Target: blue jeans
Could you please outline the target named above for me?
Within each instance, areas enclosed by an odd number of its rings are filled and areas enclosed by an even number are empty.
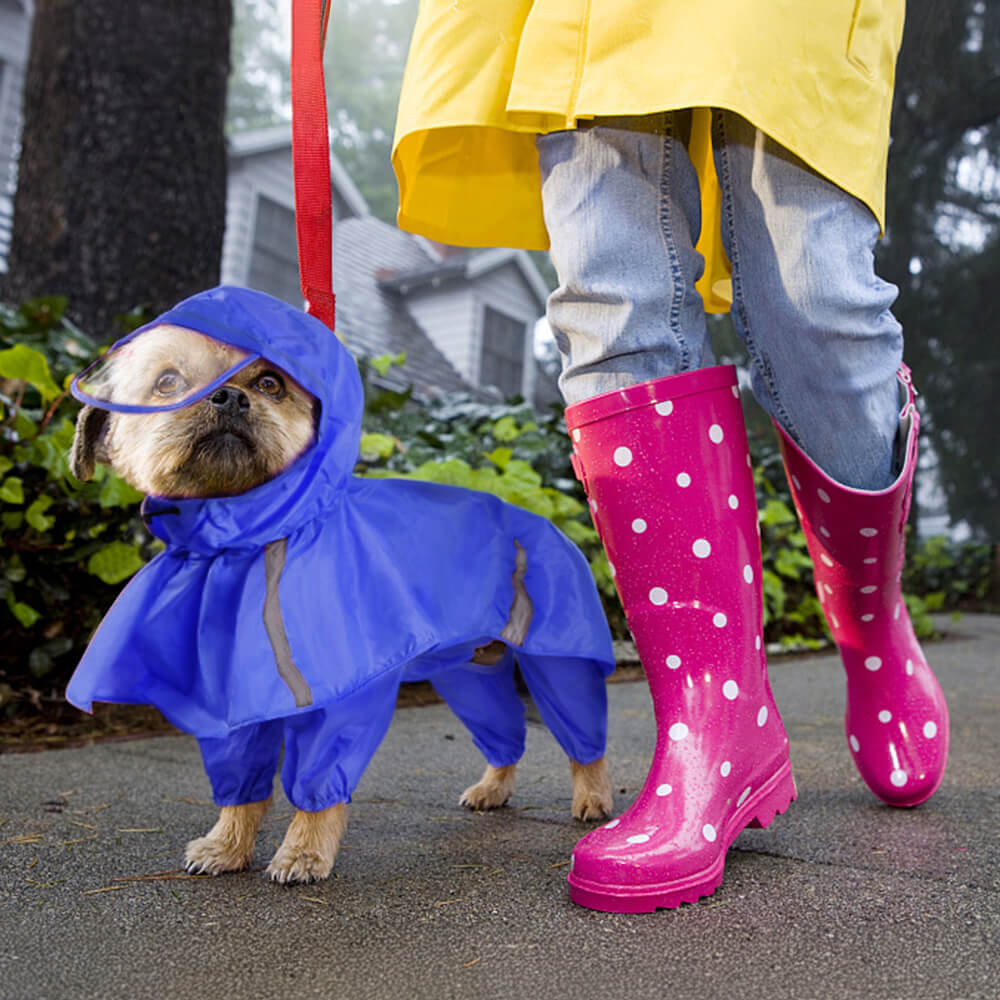
[[[890,311],[898,289],[875,275],[873,249],[878,237],[878,223],[865,205],[816,173],[740,116],[718,110],[712,115],[715,162],[723,197],[722,238],[733,268],[733,324],[749,352],[752,390],[762,406],[829,476],[848,487],[875,490],[891,485],[899,409],[896,373],[902,359],[902,330]],[[705,265],[695,248],[701,225],[698,180],[683,140],[684,115],[664,115],[657,132],[605,123],[538,136],[544,214],[560,284],[548,300],[548,319],[564,362],[559,386],[567,403],[714,363],[701,297],[695,287]]]

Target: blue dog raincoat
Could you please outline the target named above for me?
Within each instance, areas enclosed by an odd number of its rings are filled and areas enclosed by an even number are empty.
[[[177,727],[197,736],[218,805],[234,805],[268,798],[282,748],[284,788],[296,807],[314,812],[348,799],[388,727],[401,680],[429,679],[465,724],[489,763],[499,767],[517,761],[524,750],[524,710],[514,684],[514,656],[542,717],[568,756],[584,764],[603,756],[606,732],[605,676],[614,669],[610,635],[588,566],[578,549],[551,522],[483,493],[428,483],[354,477],[364,396],[356,364],[339,340],[318,320],[260,292],[221,286],[190,297],[117,345],[116,349],[153,326],[168,323],[194,330],[238,349],[239,363],[187,396],[185,405],[195,405],[244,365],[262,357],[292,376],[319,400],[315,441],[290,467],[273,479],[239,496],[208,499],[145,498],[143,512],[151,531],[167,544],[126,586],[95,633],[67,689],[68,700],[89,712],[94,701],[153,704]],[[476,648],[503,637],[512,604],[519,545],[527,559],[522,581],[534,607],[529,629],[492,667],[470,662]],[[109,409],[142,410],[80,391],[78,397]]]

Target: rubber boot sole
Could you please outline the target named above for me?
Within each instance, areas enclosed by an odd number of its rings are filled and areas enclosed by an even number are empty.
[[[653,912],[657,909],[673,909],[684,903],[692,903],[715,892],[723,880],[725,856],[737,836],[746,828],[764,828],[770,825],[777,815],[785,812],[797,795],[790,762],[786,760],[773,775],[738,807],[727,824],[716,859],[706,868],[679,879],[652,885],[618,885],[591,882],[577,877],[571,871],[568,877],[572,902],[602,912],[633,913]]]

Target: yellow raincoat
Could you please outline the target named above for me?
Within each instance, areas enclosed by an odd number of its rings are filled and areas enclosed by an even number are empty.
[[[695,108],[690,151],[702,182],[703,224],[699,247],[706,260],[706,274],[699,286],[708,309],[728,309],[728,266],[721,248],[716,180],[712,166],[709,107],[724,108],[739,113],[823,175],[868,205],[881,224],[884,216],[884,186],[895,61],[902,34],[904,0],[570,0],[423,0],[413,35],[399,107],[393,159],[400,190],[399,226],[449,244],[547,249],[548,239],[542,216],[535,134],[574,127],[579,120]]]

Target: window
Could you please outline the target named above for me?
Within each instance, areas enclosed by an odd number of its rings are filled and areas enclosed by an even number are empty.
[[[268,293],[292,305],[301,306],[303,301],[298,270],[296,229],[293,211],[263,196],[259,196],[258,200],[248,279],[248,287]]]
[[[505,396],[513,396],[522,393],[526,324],[489,307],[485,307],[481,356],[480,385],[490,385],[498,387]]]

